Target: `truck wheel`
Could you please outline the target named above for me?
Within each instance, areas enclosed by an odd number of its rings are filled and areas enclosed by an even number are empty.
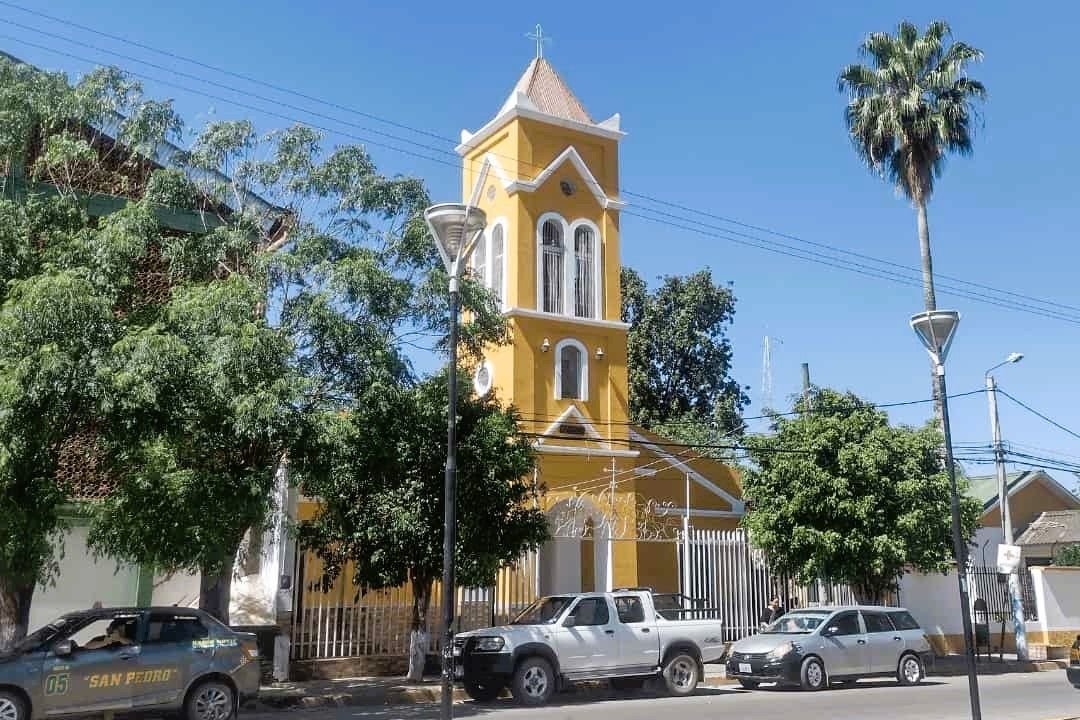
[[[802,689],[806,690],[815,691],[821,690],[827,687],[828,681],[824,666],[821,660],[815,657],[810,657],[805,660],[802,665],[800,675],[800,682]]]
[[[907,654],[901,657],[898,667],[897,677],[899,684],[906,686],[911,686],[919,684],[922,680],[924,676],[923,668],[919,658],[911,654]]]
[[[234,715],[236,705],[234,692],[228,685],[214,681],[208,681],[196,686],[188,695],[184,708],[184,719],[189,720],[230,720]]]
[[[22,698],[15,694],[7,691],[0,691],[0,720],[28,720],[29,714]]]
[[[483,684],[466,681],[464,684],[464,688],[469,697],[475,701],[483,703],[490,702],[496,699],[503,690],[503,686],[499,685]]]
[[[696,688],[699,681],[699,666],[695,657],[685,652],[677,652],[671,656],[664,666],[662,673],[668,693],[675,696],[683,696],[691,694]]]
[[[760,685],[757,681],[740,678],[739,677],[738,681],[742,688],[749,690],[754,690]]]
[[[534,656],[524,660],[519,664],[512,680],[511,689],[512,696],[519,704],[529,706],[538,706],[547,703],[554,692],[556,679],[551,664],[542,657]]]

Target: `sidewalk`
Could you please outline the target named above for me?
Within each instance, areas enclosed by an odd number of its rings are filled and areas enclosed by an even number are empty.
[[[418,683],[411,683],[400,678],[381,677],[278,683],[261,688],[258,700],[247,705],[248,709],[261,710],[325,707],[396,705],[402,704],[435,703],[440,700],[441,686],[439,677],[429,677]],[[1029,662],[1021,663],[1007,657],[1003,663],[994,658],[991,662],[982,658],[978,664],[979,675],[1039,672],[1060,670],[1068,664],[1063,661]],[[960,654],[937,659],[930,676],[958,676],[966,674],[965,658]],[[576,688],[574,692],[598,699],[650,694],[646,691],[613,691],[604,684]],[[728,686],[734,682],[726,677],[722,666],[712,665],[706,667],[705,677],[699,688],[718,688]],[[469,698],[459,686],[454,693],[455,702],[463,702]]]

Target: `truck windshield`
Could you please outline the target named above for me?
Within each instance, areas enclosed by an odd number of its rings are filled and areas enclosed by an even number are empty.
[[[827,612],[793,612],[783,616],[764,629],[761,634],[806,634],[811,632],[815,629],[831,614]]]
[[[13,652],[20,653],[30,652],[38,649],[52,640],[56,638],[66,629],[73,626],[66,617],[61,617],[35,631],[27,636],[13,648]]]
[[[572,601],[572,597],[553,596],[540,599],[529,606],[514,619],[511,624],[516,625],[526,625],[549,624],[555,621]]]

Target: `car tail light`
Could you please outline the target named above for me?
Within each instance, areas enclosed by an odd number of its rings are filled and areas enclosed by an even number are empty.
[[[242,650],[246,661],[258,660],[259,656],[258,646],[253,642],[244,642],[242,645]]]

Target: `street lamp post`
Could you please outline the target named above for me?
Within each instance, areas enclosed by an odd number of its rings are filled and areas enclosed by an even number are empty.
[[[913,315],[910,324],[929,353],[934,365],[937,390],[941,403],[946,468],[950,484],[950,497],[952,532],[960,599],[970,702],[972,720],[981,720],[981,711],[974,651],[972,640],[972,625],[966,573],[966,544],[961,532],[960,506],[952,447],[944,363],[959,321],[959,314],[954,311],[933,310]]]
[[[998,487],[999,508],[1004,545],[1013,545],[1014,540],[1011,519],[1010,503],[1005,468],[1005,460],[998,413],[996,381],[991,372],[1005,365],[1019,362],[1024,356],[1020,353],[1011,353],[1006,360],[985,371],[985,379],[987,391]],[[1019,579],[1016,569],[1008,573],[1008,588],[1014,628],[1017,659],[1021,661],[1027,660],[1026,628]]]
[[[453,640],[453,626],[456,594],[454,568],[454,550],[456,538],[456,415],[457,393],[457,351],[460,278],[476,241],[486,226],[486,214],[470,204],[445,203],[432,206],[425,211],[425,218],[449,275],[449,304],[450,322],[449,345],[447,449],[444,486],[444,526],[442,600],[443,637],[442,658],[441,719],[448,720],[452,717],[452,702],[454,675]]]

